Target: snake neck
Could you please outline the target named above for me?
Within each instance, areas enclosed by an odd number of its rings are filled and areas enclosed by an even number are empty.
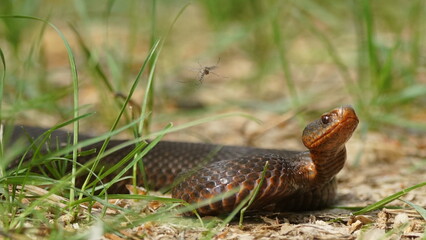
[[[314,173],[311,179],[311,183],[315,185],[322,185],[329,182],[343,167],[345,163],[346,157],[346,149],[344,145],[334,151],[326,151],[310,150],[309,154],[313,164],[312,169]]]

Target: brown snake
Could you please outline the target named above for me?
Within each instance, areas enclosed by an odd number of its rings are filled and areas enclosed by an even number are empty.
[[[229,191],[237,189],[234,193],[219,200],[197,209],[200,215],[214,215],[232,211],[244,198],[248,197],[260,182],[265,163],[269,163],[264,180],[250,208],[255,209],[261,209],[265,207],[274,207],[278,210],[310,210],[323,208],[333,203],[336,193],[336,184],[335,175],[343,168],[346,158],[346,151],[345,144],[349,139],[357,126],[359,121],[352,107],[344,106],[324,114],[318,119],[309,124],[304,130],[302,140],[308,151],[292,151],[233,146],[220,146],[211,144],[163,141],[159,142],[143,159],[148,181],[151,187],[158,189],[172,184],[177,176],[201,164],[206,159],[210,161],[180,182],[172,190],[172,197],[182,199],[190,203],[197,203]],[[25,135],[35,138],[47,130],[35,127],[14,127],[11,143]],[[134,147],[125,147],[103,158],[99,164],[106,168],[118,162],[131,151]],[[54,131],[51,137],[52,145],[69,140],[69,134],[63,131]],[[111,186],[108,192],[121,193],[127,191],[122,185],[132,182],[128,179]],[[83,164],[96,155],[95,154],[79,157],[78,161]],[[98,143],[83,148],[83,150],[95,149],[99,150],[102,143]],[[109,143],[108,148],[116,146],[126,140],[114,140]],[[81,185],[84,180],[85,175],[77,177],[77,185]],[[9,169],[17,166],[17,161],[9,165]],[[112,178],[114,174],[110,174],[104,182]],[[138,183],[142,185],[142,177],[138,178]],[[82,140],[89,137],[79,135]]]

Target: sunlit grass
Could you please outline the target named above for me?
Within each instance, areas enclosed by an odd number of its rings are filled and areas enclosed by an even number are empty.
[[[385,198],[377,202],[367,206],[364,208],[358,211],[353,212],[354,215],[358,215],[367,213],[368,212],[383,208],[384,207],[388,204],[398,199],[406,194],[411,191],[426,186],[426,182],[421,182],[423,183],[420,183],[405,189]],[[417,211],[421,214],[424,209],[418,208],[421,209]]]

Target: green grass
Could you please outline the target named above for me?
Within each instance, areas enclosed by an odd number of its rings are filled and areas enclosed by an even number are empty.
[[[404,132],[425,133],[426,123],[416,120],[415,116],[426,103],[426,89],[423,69],[425,65],[425,37],[426,7],[424,1],[367,1],[289,1],[203,0],[198,2],[150,1],[108,1],[102,4],[85,0],[54,2],[4,0],[0,8],[0,68],[0,120],[9,124],[19,120],[37,124],[38,118],[26,113],[36,111],[40,116],[40,122],[53,115],[58,126],[73,124],[73,132],[78,132],[80,123],[86,126],[110,129],[109,133],[92,141],[104,140],[107,145],[110,138],[122,131],[131,132],[136,138],[128,144],[147,139],[160,139],[165,134],[227,117],[248,116],[240,113],[216,114],[232,110],[283,113],[290,110],[311,109],[318,113],[346,102],[354,105],[361,120],[361,130],[364,137],[371,131],[389,131],[390,136],[401,133],[389,129],[396,128]],[[79,239],[87,235],[73,235],[57,225],[49,223],[37,207],[43,210],[50,208],[58,217],[65,212],[76,214],[78,203],[98,201],[109,207],[121,209],[125,214],[108,221],[102,219],[106,231],[117,232],[117,222],[140,217],[130,211],[108,204],[108,194],[95,195],[89,182],[80,190],[69,184],[84,167],[76,165],[77,149],[92,142],[77,142],[77,133],[73,140],[75,146],[34,159],[36,165],[71,150],[72,156],[67,160],[74,164],[72,173],[57,181],[48,194],[27,205],[18,202],[25,196],[16,189],[11,196],[4,190],[0,210],[6,213],[0,218],[3,230],[24,231],[24,223],[28,222],[51,229],[51,237],[65,235]],[[3,189],[7,189],[6,182],[24,185],[33,182],[52,182],[52,179],[32,175],[23,170],[19,175],[7,171],[4,164],[26,150],[17,146],[7,149],[1,141],[1,176]],[[221,61],[218,71],[222,76],[217,83],[209,78],[198,88],[190,88],[180,80],[196,80],[196,75],[187,70],[201,62],[216,62],[220,57]],[[243,88],[247,95],[217,94],[218,104],[213,106],[203,103],[204,89],[219,88],[224,85],[224,89]],[[176,221],[173,217],[177,200],[157,199],[166,203],[165,211],[157,215],[146,216],[133,224],[166,218]],[[166,106],[182,100],[201,101],[206,107],[170,112]],[[138,162],[145,152],[134,151],[115,167],[137,170]],[[70,200],[65,210],[44,202],[52,194],[62,194]],[[190,223],[208,226],[208,236],[226,224],[229,219],[204,223],[196,220]],[[113,151],[103,148],[89,170],[99,180],[109,172],[95,172],[100,157]],[[404,195],[400,192],[363,209],[362,213],[378,208]],[[86,90],[100,99],[95,106],[81,103]],[[127,110],[133,99],[140,106],[141,112]],[[183,119],[189,123],[172,126],[167,123]],[[307,114],[302,113],[298,119],[305,124]],[[89,219],[97,219],[96,214],[89,214]],[[238,62],[251,64],[248,68]],[[141,196],[128,195],[135,200]],[[65,49],[60,54],[54,49]],[[116,97],[119,92],[125,99]],[[65,186],[68,190],[65,194],[62,190]]]
[[[423,183],[420,183],[402,190],[377,202],[367,206],[364,208],[357,211],[353,212],[354,215],[359,215],[367,213],[382,208],[388,204],[398,199],[403,196],[409,192],[418,188],[422,188],[422,187],[426,186],[426,182],[421,182]],[[418,206],[416,206],[420,208],[414,208],[424,217],[423,215],[425,210]]]

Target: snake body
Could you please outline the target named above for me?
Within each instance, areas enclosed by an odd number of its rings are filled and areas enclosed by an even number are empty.
[[[202,215],[215,215],[231,211],[255,190],[260,183],[264,172],[263,184],[259,187],[259,191],[249,208],[258,209],[273,207],[278,210],[311,210],[326,207],[334,201],[336,193],[336,184],[335,175],[343,168],[346,158],[346,150],[345,145],[358,125],[358,119],[352,107],[344,106],[324,114],[318,119],[307,125],[303,133],[302,140],[308,151],[293,151],[234,146],[219,146],[213,144],[161,141],[143,157],[144,165],[149,185],[156,189],[171,185],[175,182],[178,176],[185,176],[184,180],[176,184],[172,190],[172,197],[182,199],[189,203],[199,203],[208,200],[208,204],[197,209],[198,213]],[[104,168],[112,166],[133,150],[133,145],[121,149],[103,158],[100,163]],[[36,127],[15,127],[11,138],[13,143],[26,134],[34,138],[39,136],[46,130]],[[51,138],[54,145],[69,139],[69,134],[63,131],[53,131]],[[128,179],[119,182],[110,188],[108,192],[121,193],[126,191],[123,185],[132,182]],[[90,159],[94,158],[95,154],[78,157],[78,162],[84,164]],[[111,148],[125,142],[125,140],[112,140],[107,147]],[[82,150],[99,149],[102,143],[96,143]],[[77,177],[77,185],[82,185],[85,175]],[[143,177],[138,177],[137,182],[142,185]],[[112,178],[115,174],[110,174],[104,182]],[[191,174],[190,169],[200,167]],[[79,135],[82,140],[90,137]],[[17,161],[9,167],[16,167]],[[219,197],[219,201],[209,201]],[[263,169],[268,162],[267,170]]]

